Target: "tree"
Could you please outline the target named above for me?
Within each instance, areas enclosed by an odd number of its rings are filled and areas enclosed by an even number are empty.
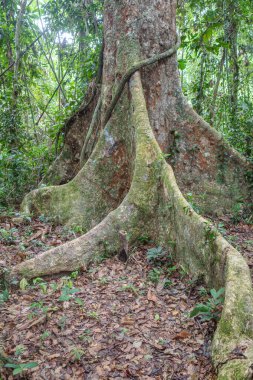
[[[182,42],[179,54],[179,66],[181,73],[183,91],[192,102],[195,110],[213,126],[222,132],[227,141],[235,148],[250,158],[251,154],[252,134],[251,122],[252,108],[252,99],[251,94],[248,90],[250,74],[252,70],[251,61],[251,52],[252,38],[248,25],[252,20],[252,2],[247,0],[235,2],[228,0],[217,0],[213,1],[207,0],[196,1],[188,0],[181,0],[178,9],[178,25],[180,29]]]
[[[20,0],[6,1],[2,0],[0,10],[0,101],[2,113],[0,124],[0,208],[20,203],[24,196],[30,189],[37,187],[42,175],[48,168],[62,144],[63,132],[61,128],[64,120],[79,108],[92,77],[95,75],[102,36],[102,4],[98,2],[86,2],[81,4],[76,0],[72,0],[67,3],[61,0],[54,1],[34,0],[27,2]]]
[[[246,198],[249,194],[247,177],[250,167],[244,158],[225,143],[220,134],[213,129],[195,113],[182,94],[177,67],[176,51],[180,43],[177,36],[175,23],[176,1],[146,0],[119,1],[111,0],[105,2],[104,25],[103,71],[91,88],[87,98],[87,102],[69,122],[64,148],[50,171],[50,183],[64,185],[43,187],[28,194],[21,205],[26,213],[45,214],[62,223],[80,225],[88,232],[77,239],[50,250],[13,268],[10,273],[11,279],[23,276],[27,278],[73,270],[84,267],[92,261],[98,260],[101,253],[114,254],[120,250],[122,242],[122,231],[127,234],[130,246],[144,233],[170,249],[196,276],[202,276],[207,285],[218,287],[225,285],[226,293],[223,313],[213,341],[213,360],[219,371],[220,379],[243,379],[250,375],[250,367],[252,360],[253,295],[248,267],[241,255],[223,239],[212,225],[195,212],[183,196],[179,188],[185,193],[191,192],[204,212],[229,209],[238,198]],[[243,356],[238,355],[238,349],[243,346]]]

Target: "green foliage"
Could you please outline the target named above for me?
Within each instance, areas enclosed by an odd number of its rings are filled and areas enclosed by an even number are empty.
[[[188,201],[192,208],[196,213],[200,213],[200,211],[199,207],[195,204],[193,194],[191,193],[187,193],[186,196],[187,201]]]
[[[38,365],[38,363],[36,362],[28,362],[26,363],[20,363],[16,364],[12,363],[8,363],[4,366],[7,368],[9,368],[13,369],[13,375],[17,375],[25,371],[26,370],[37,367]]]
[[[62,302],[67,301],[69,301],[75,293],[79,292],[80,290],[76,288],[71,288],[68,286],[64,286],[61,291],[61,294],[58,300]]]
[[[1,293],[0,291],[0,305],[9,300],[9,293],[8,289],[4,289]]]
[[[205,237],[207,241],[214,241],[217,236],[217,230],[208,222],[204,222],[205,224]]]
[[[81,103],[91,81],[96,73],[102,38],[102,22],[103,2],[96,0],[77,4],[75,0],[66,1],[58,0],[54,1],[32,0],[26,7],[22,17],[19,38],[15,39],[17,20],[19,13],[19,2],[15,1],[7,2],[0,10],[0,104],[1,108],[0,129],[0,205],[7,205],[21,200],[26,192],[33,187],[37,187],[41,178],[55,157],[56,153],[62,145],[65,131],[64,123],[78,108]],[[21,57],[17,66],[9,68],[10,64],[15,61],[17,51],[21,51]]]
[[[151,242],[151,238],[146,234],[145,234],[143,235],[142,235],[138,237],[138,241],[142,244],[146,244]]]
[[[50,220],[48,217],[43,214],[44,215],[40,215],[38,218],[40,222],[44,223],[48,223]]]
[[[167,270],[165,270],[162,268],[155,268],[151,269],[148,273],[147,280],[155,284],[158,284],[161,278],[163,278],[163,287],[166,288],[167,288],[172,285],[173,282],[168,278],[164,278],[165,274],[167,276],[171,276],[176,269],[177,271],[177,268],[175,267],[170,267],[172,268],[167,268]]]
[[[178,55],[178,61],[181,77],[183,90],[197,111],[202,116],[224,135],[231,144],[251,160],[253,156],[252,133],[252,117],[253,113],[252,80],[253,56],[252,45],[253,35],[249,31],[249,21],[252,17],[252,2],[248,0],[234,2],[226,0],[222,4],[217,0],[201,0],[195,1],[191,0],[181,2],[178,8],[178,26],[181,33],[181,50]]]
[[[43,294],[46,294],[47,292],[47,283],[41,278],[37,278],[33,279],[33,284],[38,286],[42,291]]]
[[[161,247],[160,246],[158,247],[154,247],[147,250],[147,259],[150,263],[151,262],[155,263],[153,262],[159,261],[166,256],[167,252]]]
[[[26,289],[29,285],[28,280],[27,282],[26,278],[22,278],[20,281],[19,286],[22,291],[26,290]]]
[[[139,292],[138,288],[135,287],[134,284],[130,284],[132,283],[124,285],[119,289],[121,291],[125,291],[131,293],[135,295],[137,295]]]
[[[157,284],[159,281],[163,273],[163,270],[159,268],[160,269],[156,268],[154,268],[148,272],[148,274],[147,279],[151,282],[155,284]]]
[[[74,300],[76,304],[80,306],[81,307],[85,306],[84,305],[84,301],[80,298],[76,297],[78,298],[74,298],[76,299]]]
[[[47,339],[47,338],[51,336],[51,333],[50,332],[46,330],[47,331],[45,331],[41,334],[40,339],[43,341]]]
[[[223,235],[226,235],[226,230],[225,226],[223,222],[219,222],[217,227],[219,232]]]
[[[182,265],[180,265],[179,270],[180,277],[183,279],[183,278],[187,277],[189,273],[187,269]]]
[[[21,345],[16,346],[15,349],[15,356],[19,356],[23,354],[22,353],[25,351],[25,346],[21,344]]]
[[[0,8],[0,76],[0,104],[1,108],[0,129],[0,206],[19,203],[26,192],[37,186],[63,144],[66,131],[64,122],[78,109],[89,86],[96,74],[102,41],[103,19],[103,1],[93,0],[84,2],[57,0],[33,0],[28,3],[22,19],[19,46],[15,46],[15,36],[19,7],[18,1],[10,1]],[[181,1],[178,7],[178,25],[182,39],[181,49],[178,54],[178,66],[180,71],[183,90],[197,111],[218,130],[222,133],[229,142],[249,159],[253,160],[252,130],[253,98],[252,86],[253,54],[252,46],[253,36],[249,31],[252,9],[251,0],[232,2],[225,0],[222,4],[217,0]],[[171,151],[162,157],[172,159],[178,150],[180,135],[174,130]],[[15,59],[18,49],[23,53],[15,75],[13,68],[7,69]],[[193,209],[198,212],[190,194],[188,199]],[[227,33],[227,28],[234,26],[235,33]],[[162,160],[158,159],[154,169],[162,164]],[[140,242],[144,244],[150,241],[140,238]],[[78,228],[72,233],[83,233]],[[190,215],[190,209],[185,209],[186,213]],[[235,222],[241,214],[235,215]]]
[[[94,319],[99,320],[99,316],[98,312],[94,311],[88,311],[87,314],[88,317]]]
[[[172,265],[174,266],[169,266],[166,270],[168,276],[171,276],[176,270],[177,272],[177,268],[178,269],[176,265]]]
[[[105,285],[109,283],[111,281],[107,278],[109,277],[104,276],[100,278],[99,279],[99,284],[101,285]]]
[[[77,278],[79,275],[79,271],[77,270],[72,272],[71,271],[70,278],[73,279],[77,279]]]
[[[73,347],[71,351],[71,356],[72,356],[74,361],[80,361],[81,359],[85,353],[85,351],[80,348],[77,347]]]
[[[0,228],[0,241],[1,241],[5,244],[10,244],[14,243],[15,239],[15,234],[17,231],[17,229],[16,228],[12,228],[8,230],[3,228]]]
[[[243,203],[239,201],[233,205],[232,210],[232,222],[235,224],[241,221],[242,220],[243,208]]]
[[[80,336],[79,334],[79,338],[81,341],[85,341],[90,342],[92,339],[92,331],[89,329],[85,329],[83,333]]]
[[[184,206],[183,210],[184,210],[185,215],[191,215],[192,214],[192,210],[190,206]]]
[[[208,295],[208,291],[203,287],[200,287],[198,290],[199,294],[202,296],[207,296]]]
[[[222,288],[217,291],[213,289],[212,288],[210,292],[211,296],[205,303],[197,304],[191,312],[190,315],[191,318],[198,316],[200,316],[201,321],[207,321],[211,320],[218,321],[220,318],[222,310],[222,306],[224,302],[224,288]]]
[[[166,250],[159,246],[157,247],[149,248],[146,253],[147,260],[149,264],[153,266],[148,273],[147,278],[148,281],[153,283],[157,285],[161,279],[164,288],[169,287],[172,283],[171,279],[167,278],[172,276],[174,272],[178,269],[176,265],[173,265],[173,259],[171,251]],[[169,240],[168,244],[173,250],[175,246],[175,241]]]

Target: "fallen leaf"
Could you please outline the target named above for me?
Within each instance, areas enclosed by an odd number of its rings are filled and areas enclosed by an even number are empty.
[[[123,317],[121,321],[121,324],[126,325],[132,325],[134,324],[134,320],[132,318],[128,317]]]
[[[175,335],[173,339],[178,340],[182,339],[186,339],[190,337],[191,336],[190,333],[185,330],[182,330],[181,332]]]
[[[48,356],[47,355],[47,359],[52,360],[50,359],[54,359],[62,356],[60,355],[62,354],[56,353]]]
[[[148,300],[153,302],[155,303],[157,302],[157,298],[155,294],[150,290],[152,289],[149,289],[147,294],[147,298]]]

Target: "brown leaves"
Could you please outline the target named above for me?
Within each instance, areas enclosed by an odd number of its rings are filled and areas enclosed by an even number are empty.
[[[123,317],[121,320],[121,324],[124,325],[134,325],[135,322],[133,318],[126,316],[127,317]]]
[[[143,250],[139,249],[126,267],[116,259],[110,259],[79,274],[77,279],[71,279],[74,287],[79,289],[78,293],[71,295],[69,299],[63,302],[58,301],[64,285],[68,282],[62,278],[43,279],[47,283],[45,292],[39,285],[27,287],[25,292],[17,291],[11,294],[11,298],[7,305],[8,309],[1,321],[4,334],[8,337],[5,349],[13,355],[17,346],[24,345],[24,350],[19,357],[20,362],[36,361],[40,365],[27,374],[29,379],[36,380],[40,378],[91,379],[118,379],[137,378],[143,380],[173,378],[191,379],[206,380],[211,379],[212,373],[211,365],[204,353],[206,349],[205,327],[200,326],[187,317],[186,313],[198,300],[194,291],[188,296],[186,287],[177,273],[173,279],[173,285],[165,288],[165,278],[161,278],[158,284],[153,285],[145,280],[149,270]],[[20,225],[19,240],[28,244],[26,255],[37,254],[42,250],[61,243],[67,239],[60,227],[45,225],[38,222],[26,226]],[[8,247],[7,261],[17,257],[17,246]],[[6,379],[10,374],[7,369],[4,369]],[[77,298],[82,301],[76,303]],[[16,253],[11,256],[9,252]]]
[[[191,335],[188,331],[184,330],[181,331],[173,337],[173,339],[178,340],[182,339],[186,339],[190,337]]]
[[[153,293],[151,289],[149,289],[147,294],[147,298],[148,300],[153,302],[156,303],[157,301],[157,297],[154,292]]]
[[[18,325],[17,328],[19,330],[23,330],[30,329],[32,327],[44,322],[46,319],[46,315],[42,315],[42,316],[32,322],[29,322],[25,324]]]

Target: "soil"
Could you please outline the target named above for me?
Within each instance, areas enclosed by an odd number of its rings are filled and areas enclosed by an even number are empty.
[[[105,253],[97,264],[93,264],[88,269],[53,277],[33,280],[28,283],[25,279],[10,289],[8,299],[0,305],[1,309],[0,328],[4,351],[18,372],[19,365],[25,363],[34,368],[26,368],[18,375],[13,375],[14,368],[1,368],[1,379],[92,379],[131,379],[210,380],[216,378],[210,357],[210,344],[215,326],[215,320],[203,321],[200,317],[190,318],[189,314],[196,304],[206,302],[211,295],[180,266],[174,262],[169,252],[162,251],[163,257],[159,260],[147,260],[157,252],[153,243],[146,241],[145,237],[140,237],[140,243],[133,249],[127,262],[122,262],[119,257],[107,258]],[[82,231],[78,226],[71,230],[60,226],[55,226],[42,216],[38,219],[24,219],[13,215],[0,217],[0,265],[5,268],[16,264],[52,247],[81,235]],[[241,222],[233,224],[229,215],[215,221],[220,230],[244,255],[253,269],[252,247],[253,243],[253,230],[251,226]]]

